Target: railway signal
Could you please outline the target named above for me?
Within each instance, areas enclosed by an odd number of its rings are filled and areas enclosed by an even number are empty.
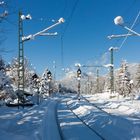
[[[80,80],[81,76],[81,70],[82,69],[78,68],[77,73],[77,79]]]
[[[97,87],[97,92],[99,92],[99,68],[104,67],[106,67],[106,65],[82,65],[78,63],[76,63],[75,66],[78,67],[84,67],[88,68],[89,67],[93,67],[97,68],[96,73],[97,78],[96,76]]]
[[[49,70],[47,73],[47,77],[48,81],[47,79],[48,83],[48,93],[50,97],[51,87],[52,74]]]
[[[78,68],[77,73],[78,86],[78,98],[80,95],[80,89],[81,85],[80,81],[81,77],[81,70],[82,69]],[[80,98],[79,97],[79,99],[80,99]]]
[[[50,82],[52,79],[52,74],[49,70],[47,73],[48,82]]]

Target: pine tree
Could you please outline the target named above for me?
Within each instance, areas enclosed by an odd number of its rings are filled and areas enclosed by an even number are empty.
[[[43,74],[41,78],[41,83],[40,81],[41,85],[40,90],[41,94],[47,95],[49,87],[48,88],[47,75],[47,69],[46,69]]]
[[[48,69],[46,69],[43,74],[40,81],[40,92],[45,95],[51,94],[55,88],[55,87],[53,79],[49,80],[48,77],[47,73],[49,72]]]
[[[136,88],[139,92],[140,88],[140,64],[139,64],[137,69],[136,76]]]
[[[0,62],[0,99],[4,99],[2,100],[9,98],[14,98],[15,97],[13,89],[11,80],[9,76],[7,75],[6,70],[6,66],[4,61],[1,57]]]
[[[31,80],[30,82],[32,75],[33,71],[34,71],[28,59],[26,58],[24,58],[24,74],[25,88],[29,88],[30,86]],[[17,88],[18,86],[18,59],[17,58],[13,58],[13,59],[10,66],[11,70],[10,68],[10,76],[15,87]]]
[[[121,95],[126,96],[130,95],[130,94],[132,90],[132,85],[133,83],[131,79],[130,78],[130,73],[128,71],[128,66],[126,61],[124,60],[123,59],[121,66],[120,71],[119,69],[118,76],[116,78],[116,83],[117,87],[116,85],[117,90]]]

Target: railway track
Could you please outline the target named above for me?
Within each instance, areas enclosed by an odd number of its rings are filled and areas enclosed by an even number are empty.
[[[79,98],[74,98],[70,101],[67,102],[67,105],[71,110],[80,120],[97,134],[102,139],[107,139],[105,140],[112,139],[117,139],[121,140],[125,139],[129,139],[129,137],[134,137],[133,134],[130,133],[136,126],[139,127],[139,123],[135,124],[139,118],[134,116],[133,115],[133,119],[119,115],[114,114],[106,112],[101,108],[96,105],[97,104],[92,103],[87,99],[83,97],[82,96],[80,100],[77,99]],[[121,131],[125,132],[124,133],[124,136],[122,137],[121,138],[119,134]],[[122,127],[119,126],[123,125],[122,126]],[[132,117],[131,115],[130,117]],[[127,126],[127,130],[126,128]],[[110,134],[111,132],[111,136]],[[135,120],[134,118],[135,117]]]
[[[67,108],[68,107],[75,116],[86,126],[94,133],[102,140],[105,140],[105,138],[99,133],[94,129],[85,123],[79,116],[75,114],[73,110],[71,109],[67,103],[66,101]]]
[[[62,125],[66,123],[68,123],[68,122],[73,124],[77,124],[77,126],[71,126],[76,128],[71,128],[69,127],[70,130],[68,131],[71,131],[71,136],[69,136],[73,138],[70,139],[84,140],[86,139],[84,138],[83,137],[79,132],[81,132],[85,133],[85,135],[88,139],[89,140],[95,139],[96,140],[105,140],[105,138],[94,129],[92,128],[88,125],[74,113],[72,109],[68,106],[67,102],[65,101],[62,107],[62,103],[59,103],[57,107],[57,112],[56,116],[57,124],[59,131],[61,139],[62,140],[67,140],[67,134],[68,130],[67,126],[66,125],[66,129],[65,131],[65,126]],[[66,113],[65,117],[64,115],[60,113],[63,112],[64,112],[64,114]],[[79,123],[81,127],[82,125],[82,127],[79,128]],[[69,139],[71,138],[68,138]]]
[[[84,140],[88,138],[88,140],[96,139],[99,140],[106,140],[110,139],[110,131],[108,131],[108,129],[110,126],[110,122],[115,122],[115,125],[111,124],[112,130],[116,130],[111,132],[111,139],[114,138],[120,139],[119,134],[120,131],[125,131],[125,127],[119,127],[119,124],[124,123],[129,129],[129,126],[133,127],[133,123],[132,123],[128,120],[126,120],[120,117],[109,113],[105,111],[101,108],[96,105],[97,104],[92,103],[87,99],[82,96],[81,100],[79,100],[76,98],[71,98],[63,97],[60,102],[58,100],[55,107],[55,118],[59,135],[59,139],[56,140],[63,140],[72,139],[76,138],[80,140]],[[80,115],[83,114],[80,112],[75,112],[78,110],[79,111],[79,107],[81,107],[81,109],[89,109],[89,113],[82,115],[84,116]],[[135,118],[139,119],[139,117],[131,116],[131,117]],[[81,136],[80,132],[85,133]],[[127,137],[127,133],[125,133],[125,137]],[[87,138],[83,138],[83,136],[87,136]],[[93,122],[96,121],[96,123]],[[83,127],[78,127],[81,126]]]

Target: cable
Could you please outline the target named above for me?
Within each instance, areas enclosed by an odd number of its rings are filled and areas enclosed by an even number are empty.
[[[72,9],[72,11],[69,17],[68,18],[67,22],[65,23],[67,23],[62,33],[62,37],[64,37],[64,35],[72,19],[74,13],[76,9],[77,5],[79,1],[80,0],[76,0],[76,1]]]
[[[64,52],[63,43],[63,37],[61,35],[61,63],[63,68],[63,59],[64,55],[63,50]]]
[[[62,68],[64,64],[64,55],[63,57],[64,53],[64,46],[63,42],[64,36],[66,32],[66,30],[67,30],[69,25],[72,20],[73,15],[75,11],[78,4],[79,0],[76,0],[76,1],[73,7],[70,15],[67,20],[66,25],[61,34],[61,58]],[[65,12],[67,5],[67,0],[65,4],[64,10]]]
[[[130,29],[132,29],[136,23],[140,15],[140,11],[139,11],[132,25]],[[128,35],[127,35],[122,42],[119,48],[119,50],[120,50],[126,41],[128,37]],[[129,30],[127,34],[131,33],[130,32]]]
[[[69,1],[65,0],[64,8],[61,13],[61,16],[62,14],[65,18],[64,14],[66,13],[67,5],[68,7],[68,2]]]

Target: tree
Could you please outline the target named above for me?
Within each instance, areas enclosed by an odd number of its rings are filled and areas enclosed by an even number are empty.
[[[19,87],[18,86],[18,72],[17,74],[18,70],[18,59],[17,58],[13,58],[11,63],[10,66],[9,71],[9,75],[15,88]]]
[[[6,70],[6,66],[4,61],[1,57],[0,60],[0,99],[4,99],[2,100],[9,98],[14,98],[15,96],[12,85],[12,82],[9,76],[7,75]]]
[[[2,58],[1,56],[0,58],[0,71],[3,70],[5,70],[5,63],[3,59]]]
[[[136,85],[135,86],[138,91],[140,90],[140,65],[139,63],[137,70],[135,79],[136,81]]]
[[[45,70],[41,78],[41,85],[40,90],[41,94],[45,94],[44,95],[46,94],[47,95],[49,87],[48,88],[47,75],[46,70]]]
[[[125,96],[129,96],[132,90],[133,84],[133,82],[130,78],[130,74],[128,70],[128,66],[126,61],[124,59],[121,64],[121,68],[119,70],[118,74],[116,78],[116,88],[119,94],[123,95],[125,98]]]
[[[24,60],[24,74],[25,86],[26,90],[28,88],[30,88],[30,86],[32,74],[34,71],[28,59],[26,57]],[[18,59],[17,58],[13,58],[13,59],[10,66],[10,73],[9,73],[13,83],[16,88],[18,87]]]
[[[50,91],[50,95],[53,91],[54,88],[55,90],[55,87],[53,79],[47,79],[49,78],[48,75],[48,74],[50,71],[49,72],[47,68],[42,75],[40,82],[40,92],[45,95],[48,95]]]

